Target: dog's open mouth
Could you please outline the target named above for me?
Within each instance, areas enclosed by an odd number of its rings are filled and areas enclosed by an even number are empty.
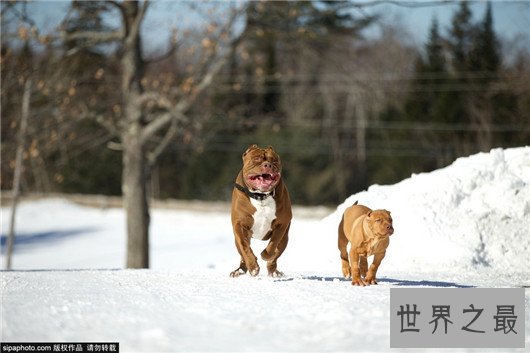
[[[273,181],[277,180],[278,176],[279,175],[275,175],[266,173],[265,174],[261,174],[249,176],[249,179],[255,181]]]
[[[272,190],[276,185],[280,177],[279,173],[270,174],[272,173],[264,173],[262,174],[255,174],[247,176],[247,181],[249,185],[252,189],[261,191],[262,192],[268,192]]]

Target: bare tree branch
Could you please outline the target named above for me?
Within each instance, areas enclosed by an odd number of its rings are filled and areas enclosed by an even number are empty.
[[[140,11],[139,14],[136,19],[138,26],[136,27],[140,28],[140,24],[141,24],[144,18],[148,8],[150,6],[151,2],[147,0],[145,0],[143,6],[140,7]]]
[[[224,56],[218,60],[197,86],[192,89],[192,94],[180,100],[168,113],[161,116],[145,126],[142,132],[142,141],[146,141],[174,119],[187,120],[185,117],[185,113],[191,106],[199,95],[201,93],[210,86],[214,78],[221,70],[227,61],[229,56]]]
[[[157,107],[166,109],[168,111],[172,109],[173,105],[166,96],[163,95],[158,92],[152,91],[145,91],[147,92],[143,92],[141,98],[140,96],[139,105],[141,106],[151,101],[156,103]]]
[[[136,38],[139,36],[139,32],[141,27],[141,24],[144,18],[150,3],[148,0],[144,0],[143,5],[139,2],[138,3],[132,2],[125,2],[121,5],[122,11],[130,11],[137,10],[136,16],[132,18],[132,22],[128,24],[127,19],[131,17],[128,15],[125,17],[123,22],[127,24],[126,32],[127,38]],[[135,5],[140,5],[136,10]]]
[[[147,65],[157,63],[164,60],[169,58],[175,54],[180,44],[174,39],[171,44],[170,48],[163,54],[157,57],[152,58],[148,59],[145,59],[144,62]]]
[[[161,141],[155,149],[147,156],[149,167],[150,169],[156,164],[158,159],[163,152],[171,142],[174,137],[177,133],[178,130],[177,125],[177,121],[173,118],[170,128],[167,130],[165,135]]]
[[[29,25],[34,28],[37,28],[36,24],[34,20],[28,16],[27,11],[27,2],[12,2],[8,2],[2,10],[1,15],[4,16],[7,12],[11,12],[24,23],[25,23]],[[22,3],[22,10],[17,9],[16,5],[20,4],[21,3]]]
[[[106,129],[108,133],[112,136],[119,136],[120,132],[110,119],[107,119],[100,114],[95,113],[90,111],[86,104],[83,104],[80,106],[81,114],[78,115],[78,120],[89,119],[96,121],[99,124]]]
[[[113,6],[120,11],[121,19],[122,17],[121,24],[121,31],[123,35],[120,39],[124,38],[126,34],[128,29],[127,16],[126,10],[122,2],[112,0],[107,2]]]
[[[175,108],[162,115],[144,127],[142,131],[141,138],[142,143],[145,143],[160,130],[163,128],[173,120],[178,120],[182,122],[186,122],[190,119],[180,110],[175,107]]]
[[[116,8],[120,11],[123,12],[124,9],[123,8],[122,3],[114,0],[111,0],[107,1],[108,3]]]
[[[203,77],[203,78],[196,87],[193,88],[191,94],[187,98],[182,100],[177,104],[175,108],[181,111],[187,111],[191,106],[194,102],[197,97],[207,88],[211,85],[213,79],[221,70],[228,60],[228,54],[216,61],[207,73]]]
[[[198,84],[191,89],[191,94],[186,97],[181,98],[179,102],[170,108],[169,108],[167,113],[154,120],[144,127],[141,135],[141,139],[144,143],[146,142],[161,129],[168,124],[174,119],[184,121],[188,120],[185,114],[195,101],[197,97],[211,85],[215,76],[219,73],[227,62],[230,54],[230,50],[221,57],[216,59],[215,60],[213,55],[206,63],[213,63],[206,72]],[[225,27],[227,29],[231,28],[236,19],[245,10],[241,9],[238,11],[233,11]],[[233,48],[239,45],[242,39],[242,35],[239,35],[230,42],[228,47]],[[147,99],[152,93],[146,94],[143,99]]]
[[[70,33],[67,33],[64,31],[61,32],[61,38],[64,40],[77,40],[82,39],[90,41],[91,45],[103,43],[120,40],[124,37],[124,30],[116,30],[118,31],[107,32],[85,31],[78,31]]]

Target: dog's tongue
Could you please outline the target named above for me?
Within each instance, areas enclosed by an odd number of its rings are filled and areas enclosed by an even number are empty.
[[[276,179],[270,174],[265,173],[265,174],[256,175],[251,177],[250,179],[252,180],[267,181],[272,181]]]
[[[256,183],[264,186],[267,186],[273,183],[273,180],[269,174],[264,174],[266,175],[260,175],[254,180],[258,182]]]
[[[249,177],[249,184],[253,186],[251,187],[256,190],[266,191],[270,191],[269,190],[278,178],[278,177],[279,176],[266,173],[262,174],[256,175]]]

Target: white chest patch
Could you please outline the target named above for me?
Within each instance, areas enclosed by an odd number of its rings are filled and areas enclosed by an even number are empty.
[[[276,217],[276,203],[273,197],[269,197],[262,201],[256,200],[251,198],[250,200],[252,205],[257,209],[253,216],[254,222],[252,229],[252,237],[256,239],[262,240],[271,229],[272,222]]]

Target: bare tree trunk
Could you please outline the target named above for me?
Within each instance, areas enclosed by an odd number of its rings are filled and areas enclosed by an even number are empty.
[[[149,194],[151,200],[155,200],[160,199],[160,177],[159,168],[157,165],[153,165],[149,174],[150,180],[149,184],[150,186],[148,194]]]
[[[126,268],[149,268],[149,242],[148,238],[149,222],[150,221],[146,185],[148,180],[147,176],[146,161],[144,149],[138,136],[131,134],[124,137],[123,142],[123,165],[122,186],[124,207],[126,212],[127,240],[127,253]]]
[[[145,149],[145,143],[142,138],[143,120],[142,108],[139,103],[143,91],[140,80],[143,76],[144,66],[141,51],[140,25],[148,3],[145,3],[140,7],[138,2],[122,2],[126,37],[124,43],[122,58],[122,94],[126,123],[121,132],[121,139],[123,146],[123,154],[122,189],[124,206],[126,213],[127,243],[127,251],[126,268],[149,268],[149,243],[148,239],[149,221],[149,213],[147,191],[148,172]]]
[[[13,185],[12,206],[11,210],[10,225],[7,242],[6,262],[5,266],[7,270],[10,270],[12,266],[12,256],[14,244],[14,233],[16,213],[20,191],[20,183],[22,168],[23,154],[26,136],[27,122],[29,115],[32,82],[30,78],[28,78],[25,83],[22,104],[22,108],[21,121],[18,139],[18,144],[16,154],[16,158]]]

